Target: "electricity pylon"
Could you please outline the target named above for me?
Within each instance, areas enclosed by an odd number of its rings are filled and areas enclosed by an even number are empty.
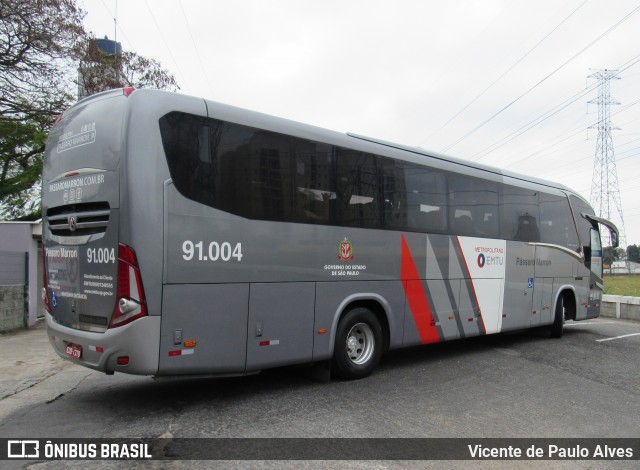
[[[594,162],[590,199],[596,215],[612,221],[618,226],[620,233],[620,247],[626,247],[626,239],[624,223],[612,135],[611,131],[619,128],[613,127],[610,118],[610,106],[621,104],[612,100],[610,93],[610,80],[619,79],[617,70],[595,70],[587,77],[598,79],[598,98],[588,102],[598,105],[598,120],[596,125],[589,127],[598,129],[597,141]]]

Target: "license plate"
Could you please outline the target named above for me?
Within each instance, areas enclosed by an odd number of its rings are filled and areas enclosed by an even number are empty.
[[[68,343],[66,347],[66,354],[72,358],[76,359],[80,359],[82,355],[82,346],[72,343]]]

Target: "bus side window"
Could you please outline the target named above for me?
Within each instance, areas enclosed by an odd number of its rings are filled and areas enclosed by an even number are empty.
[[[498,184],[494,182],[460,175],[449,175],[449,200],[450,220],[453,234],[494,238],[498,236],[499,232],[497,223],[498,215]]]
[[[298,222],[320,224],[329,224],[331,220],[331,205],[336,201],[335,182],[333,168],[333,147],[327,144],[318,143],[302,139],[294,138],[293,146],[294,162],[294,197],[295,201],[294,208],[294,220]]]
[[[535,217],[528,215],[523,215],[518,217],[518,228],[516,233],[514,239],[519,241],[534,242],[540,240],[540,236],[537,224]]]
[[[380,200],[382,193],[380,185],[380,175],[381,157],[363,152],[342,148],[337,148],[336,165],[337,169],[336,186],[336,221],[337,225],[374,228],[382,228],[382,216]]]
[[[407,211],[407,221],[409,229],[423,232],[442,233],[446,231],[447,210],[446,187],[446,178],[444,173],[428,168],[417,168],[407,168],[405,171]]]
[[[407,163],[401,163],[388,159],[384,159],[384,216],[385,228],[430,233],[447,233],[447,204],[446,173],[434,169]]]
[[[384,228],[388,229],[403,230],[407,230],[407,211],[406,192],[404,166],[400,163],[393,160],[384,158],[383,161],[383,210]]]
[[[500,237],[509,240],[513,240],[527,242],[536,242],[540,241],[540,237],[538,221],[539,216],[538,201],[538,193],[532,190],[514,187],[509,185],[503,185],[500,197]]]
[[[568,248],[577,253],[579,247],[578,239],[575,225],[571,213],[567,197],[563,195],[555,195],[544,193],[539,193],[540,211],[540,238],[542,242],[560,245]]]

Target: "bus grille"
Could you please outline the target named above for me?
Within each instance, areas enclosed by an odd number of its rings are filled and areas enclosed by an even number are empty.
[[[51,233],[58,236],[77,236],[97,234],[105,232],[108,225],[110,213],[110,208],[107,202],[89,203],[61,206],[47,210],[47,220]]]

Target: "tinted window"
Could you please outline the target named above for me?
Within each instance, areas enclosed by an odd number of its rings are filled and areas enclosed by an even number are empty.
[[[353,150],[338,147],[336,161],[336,187],[337,191],[336,220],[338,225],[374,228],[382,228],[382,216],[380,200],[381,190],[381,177],[380,173],[381,157]]]
[[[213,206],[214,200],[212,191],[213,181],[210,175],[205,175],[198,171],[203,157],[206,161],[209,157],[207,143],[201,141],[202,136],[209,137],[209,121],[204,118],[178,113],[172,113],[161,118],[160,123],[163,144],[171,176],[179,191],[186,197]]]
[[[538,199],[538,194],[534,191],[503,184],[500,199],[500,229],[501,237],[509,240],[513,240],[529,242],[535,242],[540,241]]]
[[[455,175],[450,175],[449,182],[449,218],[451,230],[455,234],[488,238],[497,237],[499,232],[498,211],[498,184],[493,182],[470,177]]]
[[[332,212],[336,202],[335,173],[333,147],[329,145],[293,138],[294,166],[294,220],[298,222],[321,224],[330,224],[332,219]]]
[[[385,164],[384,200],[385,206],[385,220],[387,228],[435,233],[445,233],[447,229],[447,186],[445,173],[421,166],[388,160]]]
[[[563,195],[553,195],[540,192],[539,197],[540,223],[540,238],[542,242],[555,244],[564,246],[576,252],[579,247],[577,235],[575,226],[567,198]]]
[[[591,236],[590,231],[594,226],[580,214],[585,213],[592,215],[594,214],[593,209],[585,202],[581,198],[571,195],[570,200],[574,210],[574,213],[582,243],[585,247],[589,247],[590,245]]]
[[[171,113],[160,120],[163,142],[169,163],[169,169],[176,188],[186,197],[222,210],[252,218],[278,221],[291,220],[293,204],[291,138],[286,136],[257,129],[179,113]]]
[[[178,191],[189,199],[231,213],[251,219],[401,230],[526,241],[543,241],[577,249],[577,242],[569,207],[565,198],[458,174],[367,153],[208,118],[175,112],[160,118],[160,130],[171,177]],[[584,242],[588,243],[591,224],[581,217],[578,222]],[[594,213],[582,200],[572,196],[572,202],[578,211]]]

